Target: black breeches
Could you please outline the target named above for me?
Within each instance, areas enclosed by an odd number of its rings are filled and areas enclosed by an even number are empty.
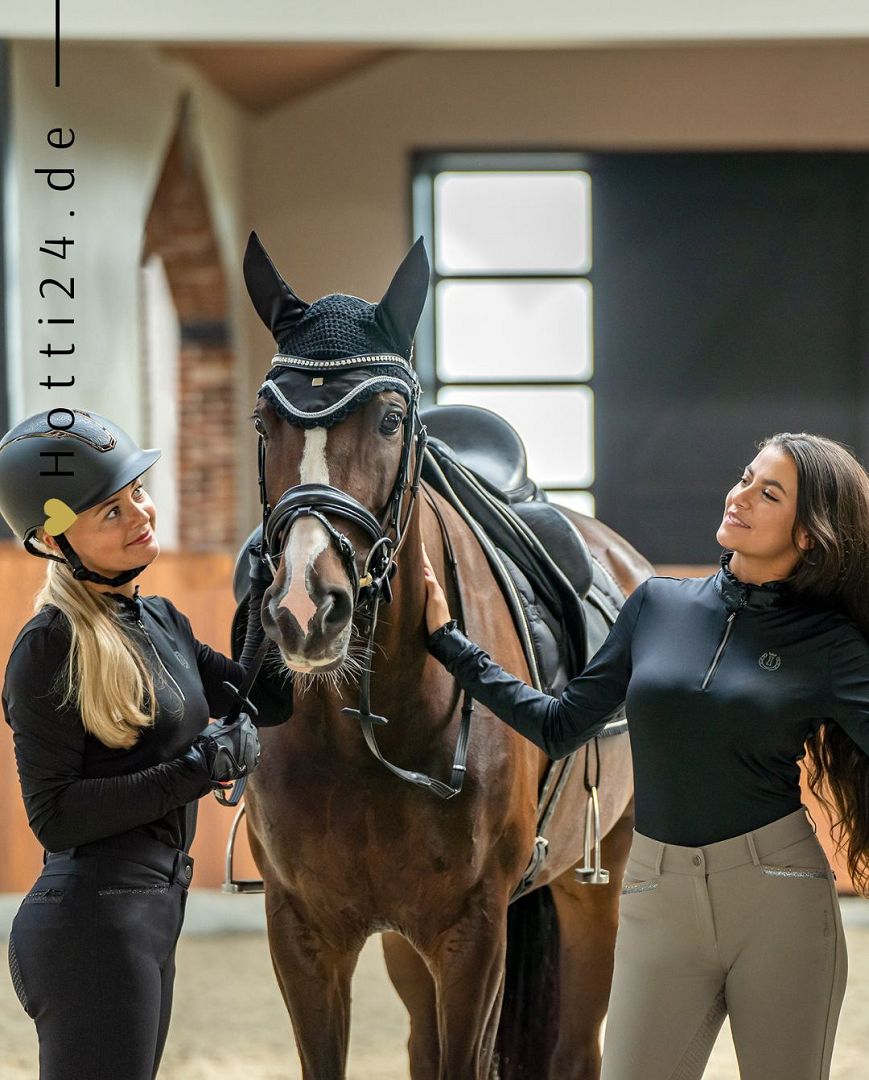
[[[10,972],[21,1003],[36,1024],[39,1040],[40,1080],[153,1080],[157,1073],[169,1025],[175,969],[175,948],[182,924],[193,859],[158,842],[136,842],[136,847],[110,854],[110,840],[46,857],[45,869],[15,915],[9,941]]]

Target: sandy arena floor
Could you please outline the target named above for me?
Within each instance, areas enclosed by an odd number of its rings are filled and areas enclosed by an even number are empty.
[[[185,934],[179,946],[174,1015],[159,1080],[297,1080],[301,1075],[290,1027],[274,978],[263,933]],[[408,1076],[405,1049],[407,1034],[406,1014],[387,979],[377,937],[363,951],[354,986],[354,1008],[348,1080],[405,1080]],[[832,1072],[833,1080],[867,1080],[869,1065],[869,903],[851,900],[843,904],[850,959],[849,985],[841,1018]],[[4,1080],[36,1080],[36,1032],[17,1002],[7,973],[0,975],[0,1074]],[[725,1025],[704,1080],[737,1080],[738,1074],[729,1033]],[[237,902],[257,903],[252,897]]]

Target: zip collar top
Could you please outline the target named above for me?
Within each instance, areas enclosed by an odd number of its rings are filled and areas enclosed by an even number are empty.
[[[135,587],[133,597],[129,597],[122,593],[118,592],[104,592],[103,595],[111,598],[115,601],[118,615],[123,618],[129,616],[133,617],[137,621],[142,618],[143,604],[139,589],[138,583]]]
[[[130,830],[186,850],[194,835],[197,798],[211,788],[209,780],[183,760],[182,754],[213,717],[225,714],[232,700],[222,685],[225,679],[237,684],[244,673],[241,666],[195,638],[189,621],[168,599],[158,596],[139,597],[138,589],[133,597],[111,592],[125,632],[134,640],[150,668],[155,687],[156,715],[154,726],[143,728],[133,746],[127,749],[110,748],[84,730],[77,708],[61,701],[71,633],[66,617],[52,605],[45,605],[20,631],[8,662],[2,698],[6,719],[12,728],[19,776],[30,825],[47,850],[61,850]]]
[[[739,581],[730,569],[730,553],[723,555],[718,573],[707,579],[652,578],[641,587],[644,597],[630,640],[630,676],[625,691],[636,780],[636,818],[638,831],[667,843],[691,846],[716,842],[763,826],[800,808],[801,802],[799,761],[805,756],[805,742],[828,720],[837,721],[864,751],[869,751],[869,644],[841,613],[793,590],[782,580],[757,585]]]
[[[709,844],[756,829],[798,810],[801,804],[799,760],[805,756],[805,742],[826,722],[837,722],[863,751],[869,754],[869,644],[845,615],[778,582],[754,585],[738,581],[731,572],[729,553],[717,573],[703,579],[652,577],[637,588],[626,601],[608,638],[578,677],[571,680],[558,698],[533,690],[501,668],[451,623],[429,638],[429,649],[476,699],[555,759],[586,744],[624,706],[629,722],[635,785],[636,830],[663,843],[692,846]]]

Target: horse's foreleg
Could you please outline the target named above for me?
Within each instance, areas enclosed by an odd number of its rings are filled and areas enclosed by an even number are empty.
[[[439,1080],[483,1080],[489,1075],[493,1042],[490,1023],[502,983],[506,948],[506,906],[503,900],[500,909],[492,902],[477,905],[460,921],[439,935],[429,956],[429,962],[435,978],[440,1048]]]
[[[266,904],[269,946],[274,970],[291,1019],[302,1067],[303,1080],[341,1080],[345,1075],[349,1035],[352,975],[358,958],[359,948],[339,949],[327,941],[300,917],[286,894],[276,894],[272,889],[267,891]]]
[[[484,1034],[482,1060],[490,1062],[486,1076],[491,1080],[497,1080],[499,1073],[497,1063],[493,1063],[493,1055],[496,1044],[506,982],[505,978],[506,972],[502,971],[497,993],[491,1007],[489,1016],[486,1022]]]
[[[618,908],[622,877],[631,841],[634,805],[631,801],[620,819],[602,841],[602,862],[610,871],[610,885],[584,885],[576,883],[573,868],[550,884],[559,922],[559,987],[560,1007],[557,1039],[546,1080],[597,1080],[600,1072],[600,1027],[606,1013],[612,976],[614,944],[618,923]]]
[[[410,1034],[408,1046],[411,1080],[437,1080],[439,1067],[439,1051],[435,983],[423,959],[406,938],[396,933],[388,932],[382,935],[383,952],[389,977],[408,1011],[410,1019]]]

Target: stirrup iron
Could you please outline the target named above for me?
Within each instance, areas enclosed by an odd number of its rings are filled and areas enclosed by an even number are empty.
[[[224,871],[224,878],[221,888],[221,892],[234,894],[245,893],[265,893],[263,880],[255,879],[238,879],[234,877],[233,860],[234,847],[239,826],[246,809],[245,804],[241,803],[235,815],[231,826],[226,848]]]
[[[581,884],[594,885],[609,884],[609,871],[601,867],[601,841],[600,812],[597,785],[590,785],[586,810],[583,865],[575,869],[576,880]],[[592,826],[594,831],[594,862],[591,864],[591,840]]]

